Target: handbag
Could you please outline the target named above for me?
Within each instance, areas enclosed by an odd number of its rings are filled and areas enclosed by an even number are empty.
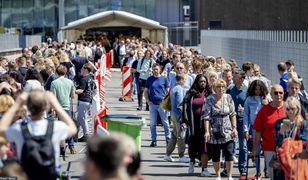
[[[278,157],[282,168],[284,172],[285,178],[287,180],[295,180],[308,179],[308,168],[307,170],[308,164],[308,160],[306,159],[293,159],[292,156],[293,154],[302,152],[303,148],[304,142],[300,140],[295,140],[295,135],[297,131],[297,127],[295,127],[294,133],[292,138],[287,138],[283,140],[283,144],[282,145],[278,150]]]
[[[160,107],[165,110],[169,112],[171,112],[171,103],[170,94],[170,90],[165,96],[160,104]]]
[[[276,154],[273,156],[272,156],[271,160],[269,162],[269,167],[276,170],[282,170],[282,168],[279,160],[278,159]]]

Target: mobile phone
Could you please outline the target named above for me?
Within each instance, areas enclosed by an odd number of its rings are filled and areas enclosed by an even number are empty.
[[[285,125],[289,130],[290,128],[290,120],[288,119],[283,119],[283,125]]]

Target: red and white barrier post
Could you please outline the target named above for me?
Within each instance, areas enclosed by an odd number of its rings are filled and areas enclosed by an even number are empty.
[[[127,65],[125,66],[123,66],[122,71],[122,97],[120,97],[119,101],[133,101],[132,94],[132,77],[131,68]]]

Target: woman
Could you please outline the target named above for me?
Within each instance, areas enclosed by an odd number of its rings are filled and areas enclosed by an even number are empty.
[[[235,108],[234,103],[231,96],[225,93],[226,87],[226,83],[222,80],[217,80],[213,83],[213,87],[215,94],[211,95],[207,98],[203,108],[202,115],[202,120],[204,121],[205,129],[205,133],[204,138],[209,147],[209,153],[212,158],[215,171],[217,176],[217,180],[221,180],[220,173],[220,158],[221,150],[223,150],[225,158],[227,169],[228,179],[232,180],[233,164],[233,142],[237,135],[236,125]]]
[[[201,176],[211,176],[207,169],[207,165],[209,157],[208,158],[207,149],[204,137],[204,124],[201,118],[202,108],[207,96],[211,94],[212,92],[209,86],[207,79],[203,74],[198,74],[192,86],[187,93],[184,99],[183,104],[183,110],[182,123],[183,127],[188,126],[189,135],[188,142],[188,151],[190,160],[190,164],[188,172],[190,174],[194,172],[195,159],[199,159],[202,163],[202,167]]]
[[[301,113],[301,106],[299,101],[294,97],[290,97],[286,99],[285,105],[286,113],[287,117],[276,121],[275,126],[275,141],[277,148],[281,147],[285,138],[293,138],[293,136],[295,140],[299,140],[308,141],[307,130],[307,121],[302,118]],[[276,172],[274,172],[275,179],[284,179],[284,172],[282,171],[276,170]]]
[[[42,78],[38,70],[32,67],[33,68],[29,68],[26,74],[25,79],[26,82],[23,90],[29,92],[33,90],[44,90],[43,86],[42,85]]]
[[[253,139],[253,124],[256,116],[259,111],[262,107],[264,105],[268,103],[268,101],[266,97],[268,93],[266,85],[260,80],[254,80],[250,85],[247,92],[247,97],[245,101],[244,108],[244,137],[248,142],[252,142],[253,141],[248,141]],[[248,150],[252,152],[252,143],[248,143]],[[260,170],[258,168],[258,161],[256,161],[256,172],[260,174]],[[259,148],[258,154],[260,154],[261,149],[261,145]],[[266,170],[264,170],[265,176],[267,176]],[[251,145],[251,148],[249,148],[249,145]],[[260,177],[260,176],[261,175],[257,176]]]
[[[137,70],[135,70],[139,73],[138,98],[138,106],[137,110],[139,111],[142,110],[143,106],[143,92],[145,88],[146,81],[152,74],[152,65],[154,65],[156,63],[154,59],[152,58],[152,54],[151,50],[146,50],[144,56],[140,61],[139,59],[137,66]],[[147,111],[149,108],[147,103],[146,108]]]

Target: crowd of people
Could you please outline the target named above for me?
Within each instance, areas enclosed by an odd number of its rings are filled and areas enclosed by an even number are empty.
[[[307,117],[308,109],[308,98],[302,79],[295,71],[295,63],[290,60],[277,64],[277,71],[281,76],[279,84],[272,84],[268,77],[262,72],[260,66],[248,60],[240,65],[233,58],[227,61],[222,57],[204,56],[194,49],[189,49],[169,43],[167,48],[161,43],[152,43],[148,40],[130,36],[121,36],[111,43],[106,36],[97,38],[87,37],[72,43],[49,40],[40,47],[24,48],[21,56],[12,61],[0,56],[0,168],[0,175],[11,176],[12,170],[22,179],[57,179],[61,173],[59,157],[65,157],[66,146],[71,154],[76,154],[75,143],[79,141],[87,141],[87,156],[84,179],[139,179],[140,155],[131,139],[123,135],[115,134],[108,137],[92,137],[92,130],[89,126],[88,117],[93,106],[93,101],[97,87],[93,77],[98,70],[95,65],[104,54],[112,50],[114,56],[113,67],[129,66],[132,70],[132,88],[138,99],[138,111],[149,110],[151,140],[150,147],[156,147],[158,143],[156,129],[158,122],[163,126],[166,144],[165,161],[174,162],[172,154],[177,145],[179,161],[188,164],[188,173],[194,173],[196,165],[201,167],[201,176],[214,177],[219,180],[224,176],[231,180],[234,173],[233,167],[236,162],[241,176],[246,176],[249,157],[253,159],[256,169],[256,176],[261,177],[260,156],[264,155],[264,164],[263,175],[272,179],[283,178],[289,173],[282,169],[274,168],[270,162],[280,153],[286,139],[291,138],[300,141],[308,141]],[[307,150],[302,146],[303,152],[292,153],[292,158],[307,158]],[[169,102],[170,109],[161,105],[163,101]],[[209,160],[213,162],[213,170],[207,167]],[[189,157],[185,157],[186,143]],[[79,131],[84,135],[78,138]]]
[[[165,48],[162,43],[151,44],[141,49],[132,48],[130,40],[122,41],[122,49],[127,48],[127,56],[118,56],[122,66],[128,66],[132,68],[133,82],[132,88],[137,90],[138,98],[138,110],[148,110],[150,115],[151,147],[157,146],[156,126],[160,120],[164,130],[166,143],[166,153],[163,160],[171,162],[175,160],[171,155],[177,144],[179,161],[189,163],[188,173],[193,173],[197,159],[201,168],[201,176],[216,176],[220,180],[222,175],[232,179],[234,162],[238,163],[238,169],[241,176],[246,176],[249,157],[253,159],[256,169],[256,176],[261,177],[260,156],[264,154],[264,176],[273,179],[284,178],[284,172],[280,169],[273,169],[269,162],[275,157],[284,139],[296,133],[295,140],[308,141],[308,132],[306,120],[308,109],[308,97],[304,87],[302,78],[295,72],[295,63],[291,60],[277,64],[277,71],[280,75],[279,84],[271,84],[271,80],[262,72],[260,66],[248,60],[240,65],[233,58],[227,61],[222,57],[214,57],[202,55],[193,49],[188,49],[170,44]],[[215,175],[210,172],[207,166],[209,159],[213,161]],[[188,151],[189,157],[185,157],[186,144],[188,144]],[[165,107],[165,101],[169,101],[170,108]],[[146,108],[143,108],[143,95],[146,102]],[[235,154],[238,146],[239,154]],[[224,170],[220,172],[221,164]],[[172,123],[172,130],[169,129]]]

